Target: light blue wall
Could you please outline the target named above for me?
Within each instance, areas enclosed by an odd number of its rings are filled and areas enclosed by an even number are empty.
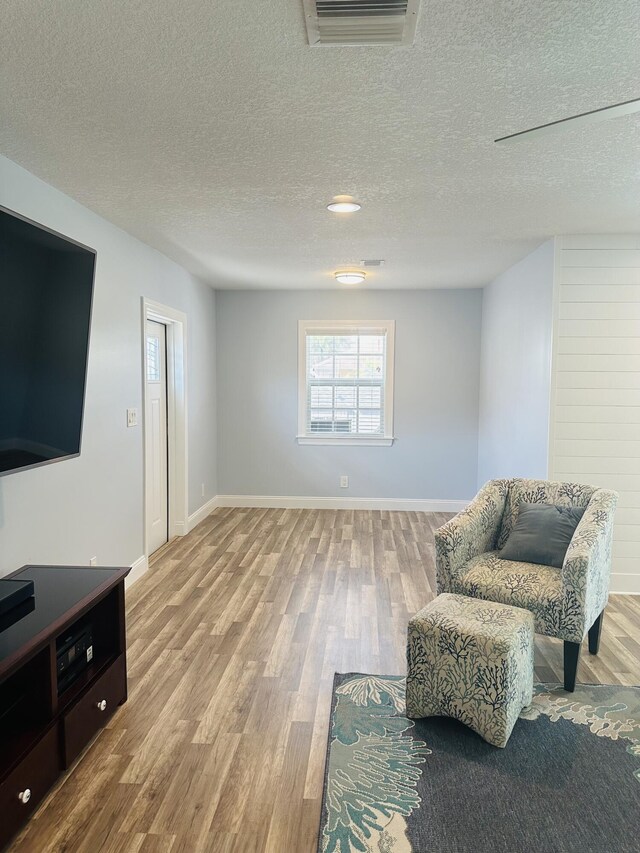
[[[143,555],[143,427],[126,428],[126,408],[135,406],[142,415],[141,322],[141,299],[142,295],[188,314],[188,395],[189,509],[192,513],[216,493],[215,332],[215,295],[210,287],[196,280],[181,267],[6,159],[0,156],[0,204],[96,249],[97,260],[82,448],[80,457],[0,477],[0,576],[29,562],[86,564],[94,554],[101,565],[128,565]],[[201,496],[201,483],[205,482],[205,497]]]
[[[218,433],[218,484],[220,494],[231,495],[347,497],[461,500],[473,496],[476,484],[480,338],[482,294],[480,290],[352,291],[222,291],[217,293]],[[299,320],[396,321],[395,394],[395,433],[397,440],[392,447],[350,447],[298,446],[297,441],[297,324]],[[339,476],[347,473],[351,488],[339,489]]]
[[[478,464],[478,486],[491,478],[518,477],[547,478],[552,340],[554,241],[549,240],[485,287],[483,297]]]

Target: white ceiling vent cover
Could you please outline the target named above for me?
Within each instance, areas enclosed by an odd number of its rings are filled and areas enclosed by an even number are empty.
[[[340,45],[347,46],[370,45],[404,45],[413,44],[420,0],[303,0],[309,45]]]

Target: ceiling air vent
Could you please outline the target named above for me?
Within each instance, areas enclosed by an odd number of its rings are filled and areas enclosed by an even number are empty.
[[[370,45],[405,45],[413,43],[418,13],[419,0],[303,0],[308,36],[310,45],[340,45],[347,46]]]

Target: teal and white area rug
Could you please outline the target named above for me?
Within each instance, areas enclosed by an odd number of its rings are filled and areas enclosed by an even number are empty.
[[[578,685],[572,695],[556,684],[537,684],[532,705],[524,710],[505,749],[496,749],[457,721],[439,717],[413,721],[404,716],[405,678],[352,673],[335,676],[319,843],[319,853],[545,853],[638,853],[640,849],[640,687]]]

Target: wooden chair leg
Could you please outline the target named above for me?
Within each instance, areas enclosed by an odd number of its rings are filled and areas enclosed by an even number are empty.
[[[603,610],[594,622],[588,633],[588,643],[589,653],[597,656],[599,649],[604,610]]]
[[[568,641],[564,641],[564,689],[569,692],[574,692],[580,649],[581,644]]]

